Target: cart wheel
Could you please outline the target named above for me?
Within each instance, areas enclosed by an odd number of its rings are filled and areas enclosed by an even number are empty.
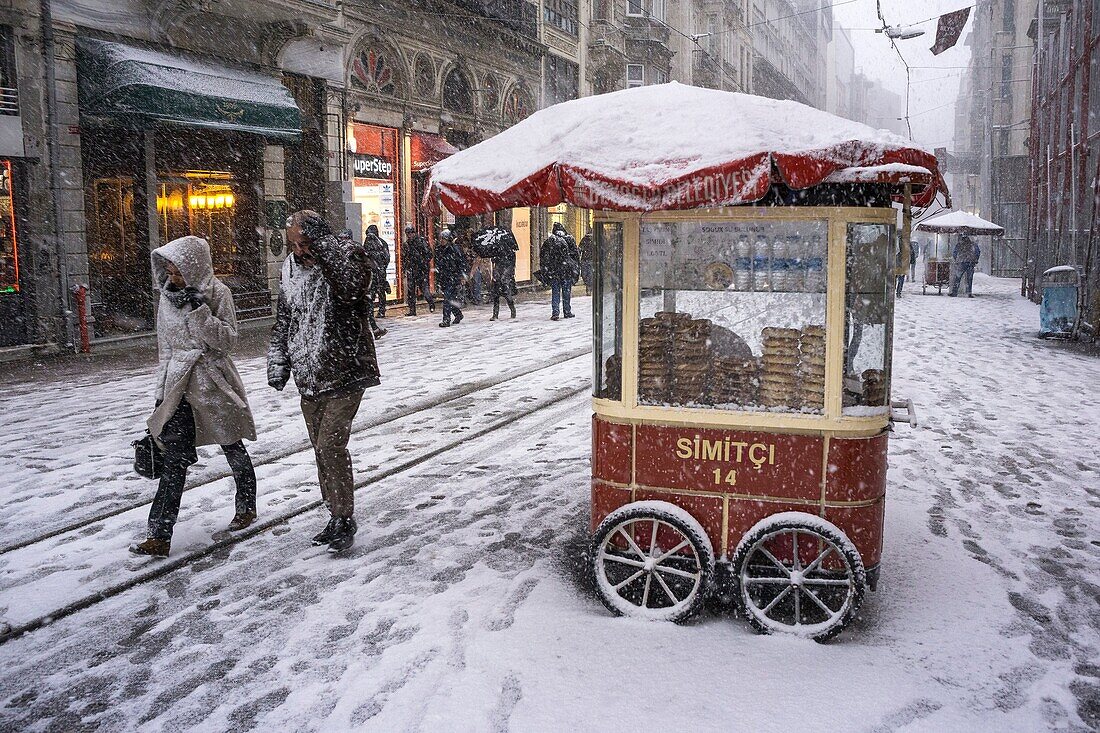
[[[836,635],[856,616],[864,597],[866,578],[864,566],[858,551],[841,530],[823,518],[800,512],[786,512],[762,519],[745,535],[734,553],[732,564],[739,584],[738,603],[751,624],[760,633],[787,632],[823,641]]]
[[[596,582],[602,602],[609,610],[619,615],[676,622],[685,620],[701,608],[713,579],[715,561],[712,546],[702,526],[683,509],[663,501],[643,501],[626,505],[608,515],[596,530],[593,544],[592,559]]]

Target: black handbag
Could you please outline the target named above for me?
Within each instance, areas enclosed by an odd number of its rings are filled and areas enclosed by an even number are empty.
[[[135,451],[134,464],[134,470],[143,477],[151,479],[160,479],[163,463],[163,452],[151,435],[147,431],[145,436],[138,440],[132,442]]]

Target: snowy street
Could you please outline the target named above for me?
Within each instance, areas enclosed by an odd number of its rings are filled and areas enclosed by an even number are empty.
[[[0,389],[0,574],[0,731],[157,730],[581,731],[586,730],[1086,731],[1100,728],[1100,399],[1081,385],[1100,383],[1099,359],[1036,337],[1038,308],[1019,296],[1019,282],[977,276],[974,299],[924,296],[911,284],[896,306],[893,394],[915,401],[920,427],[897,426],[891,439],[883,564],[877,592],[868,594],[859,619],[831,643],[755,634],[746,622],[715,606],[683,626],[611,617],[595,596],[582,563],[589,530],[591,315],[589,298],[575,298],[576,320],[550,323],[547,302],[522,303],[517,321],[488,322],[488,308],[471,309],[462,326],[439,330],[436,315],[386,318],[390,332],[377,346],[383,384],[368,391],[353,428],[358,542],[347,557],[333,558],[308,540],[324,523],[313,460],[293,385],[280,393],[267,387],[264,356],[257,346],[236,358],[257,420],[258,441],[250,445],[259,480],[259,521],[238,543],[222,531],[233,513],[232,483],[220,451],[204,449],[190,476],[169,560],[135,559],[125,547],[142,536],[155,484],[132,474],[130,447],[152,405],[152,369],[143,362],[49,380],[39,373]]]

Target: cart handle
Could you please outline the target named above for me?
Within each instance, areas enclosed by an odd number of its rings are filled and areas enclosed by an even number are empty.
[[[890,421],[895,422],[908,422],[911,427],[916,428],[918,424],[914,403],[912,399],[895,399],[891,401]]]

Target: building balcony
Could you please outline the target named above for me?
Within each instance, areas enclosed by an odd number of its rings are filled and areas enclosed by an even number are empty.
[[[626,52],[626,34],[623,28],[608,20],[594,20],[589,26],[588,48],[590,54],[612,54],[625,58]]]
[[[18,91],[13,88],[0,87],[0,115],[19,115],[19,110]]]
[[[627,40],[631,42],[648,43],[653,43],[667,46],[671,35],[670,28],[665,24],[650,17],[628,16],[624,20],[624,29]]]

